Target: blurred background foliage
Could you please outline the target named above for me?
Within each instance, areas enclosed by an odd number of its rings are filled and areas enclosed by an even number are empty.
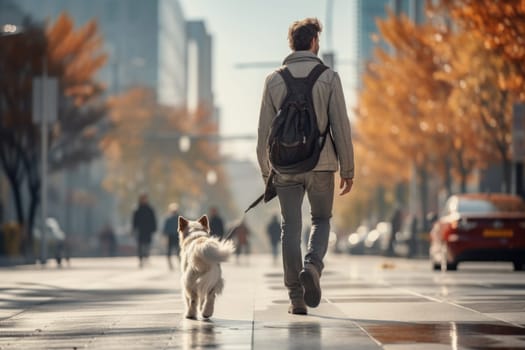
[[[464,193],[475,172],[495,163],[503,168],[504,190],[511,192],[512,152],[512,109],[515,104],[524,101],[525,57],[525,2],[518,0],[499,1],[485,0],[447,0],[438,2],[427,2],[427,21],[421,24],[415,23],[405,15],[396,16],[392,11],[386,19],[376,19],[380,34],[375,41],[388,43],[388,50],[377,46],[374,59],[368,65],[363,77],[363,86],[359,93],[356,111],[357,119],[353,124],[355,143],[357,173],[351,201],[336,200],[337,221],[340,226],[355,226],[374,212],[381,220],[398,203],[406,205],[406,193],[413,174],[419,190],[419,204],[423,216],[429,209],[428,201],[430,180],[437,179],[440,188],[449,194],[454,191],[453,184],[459,184],[459,191]]]

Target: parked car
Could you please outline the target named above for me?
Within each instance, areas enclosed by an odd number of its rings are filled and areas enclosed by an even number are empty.
[[[459,263],[465,261],[512,261],[515,270],[522,270],[525,262],[525,203],[519,196],[504,194],[462,194],[452,196],[448,199],[438,220],[434,223],[430,236],[430,257],[434,270],[446,267],[447,270],[456,270]]]
[[[69,254],[68,243],[66,240],[66,235],[60,226],[58,221],[53,217],[48,217],[45,222],[46,236],[45,235],[47,253],[55,258],[58,266],[61,266],[62,260],[64,257],[68,263],[69,261]],[[34,242],[37,250],[40,249],[41,239],[41,231],[40,227],[36,226],[33,231]]]

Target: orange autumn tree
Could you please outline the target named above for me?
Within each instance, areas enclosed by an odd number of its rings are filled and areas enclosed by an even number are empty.
[[[105,188],[116,195],[119,200],[121,213],[126,216],[136,204],[136,200],[141,192],[147,192],[152,202],[159,208],[166,208],[171,201],[185,201],[180,206],[201,205],[205,196],[224,203],[225,207],[231,207],[230,195],[225,186],[227,182],[220,160],[217,144],[212,141],[217,136],[217,124],[210,119],[210,114],[200,108],[194,113],[189,113],[183,110],[159,105],[156,101],[154,92],[147,88],[137,87],[111,99],[110,106],[110,118],[114,126],[106,136],[102,143],[106,155],[108,171],[104,184]],[[216,183],[211,186],[207,181],[207,176],[211,171],[215,174]],[[190,141],[189,149],[185,149],[179,144],[182,137]]]
[[[443,53],[443,57],[447,62],[442,70],[436,73],[435,77],[451,84],[453,89],[448,99],[448,105],[454,121],[453,128],[454,145],[458,152],[464,152],[464,160],[470,163],[468,167],[459,167],[461,178],[461,187],[464,192],[469,169],[486,167],[489,162],[501,161],[506,189],[510,191],[511,173],[511,138],[512,106],[515,101],[505,83],[508,77],[514,75],[514,67],[500,55],[485,49],[482,41],[478,36],[468,32],[454,34]]]
[[[443,4],[463,30],[479,36],[483,43],[484,48],[503,58],[514,66],[515,72],[506,79],[506,88],[516,94],[521,100],[525,100],[525,2],[521,0],[507,0],[503,1],[485,0],[442,0]]]
[[[433,79],[433,75],[439,68],[432,46],[428,44],[428,39],[435,31],[431,24],[416,25],[404,15],[397,17],[391,12],[388,19],[378,21],[378,26],[384,40],[393,48],[389,52],[379,48],[375,51],[376,60],[370,64],[368,70],[363,79],[364,87],[359,96],[357,129],[359,133],[358,140],[367,151],[375,154],[380,168],[394,167],[396,176],[386,177],[379,171],[377,184],[382,184],[386,181],[406,181],[412,165],[416,171],[420,188],[422,213],[426,213],[429,174],[448,171],[445,165],[450,146],[446,133],[448,113],[443,106],[450,89],[447,83]]]
[[[440,76],[442,78],[456,81],[456,85],[461,84],[456,90],[450,102],[456,110],[460,110],[481,125],[479,132],[484,146],[480,152],[488,162],[500,161],[503,172],[503,180],[506,191],[510,191],[511,179],[512,106],[519,100],[524,101],[525,60],[525,5],[524,1],[510,0],[498,2],[493,1],[445,0],[442,6],[434,7],[433,11],[437,13],[444,8],[459,25],[460,30],[466,38],[463,46],[456,46],[460,51],[455,60],[454,70]]]

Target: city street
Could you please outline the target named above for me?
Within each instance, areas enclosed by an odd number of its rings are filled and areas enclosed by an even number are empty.
[[[323,298],[319,308],[309,310],[309,316],[287,315],[288,303],[283,285],[280,264],[273,265],[269,255],[258,255],[224,264],[223,269],[226,281],[224,293],[218,299],[214,316],[210,321],[183,319],[178,271],[170,272],[164,257],[153,257],[148,266],[140,270],[135,258],[73,259],[70,266],[58,270],[51,262],[47,268],[22,266],[0,269],[0,349],[197,349],[204,348],[239,349],[525,349],[525,274],[513,272],[511,264],[463,264],[457,272],[431,272],[428,261],[375,257],[353,257],[346,255],[329,255],[322,280]]]

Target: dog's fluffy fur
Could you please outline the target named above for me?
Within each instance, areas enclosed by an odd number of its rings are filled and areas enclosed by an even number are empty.
[[[210,236],[209,222],[207,216],[205,215],[196,221],[190,221],[179,215],[179,228],[181,264],[181,281],[186,307],[185,317],[193,319],[197,317],[198,310],[204,319],[213,316],[215,297],[223,291],[224,281],[221,275],[221,270],[220,263],[226,261],[236,248],[231,241],[221,241],[215,237]]]

